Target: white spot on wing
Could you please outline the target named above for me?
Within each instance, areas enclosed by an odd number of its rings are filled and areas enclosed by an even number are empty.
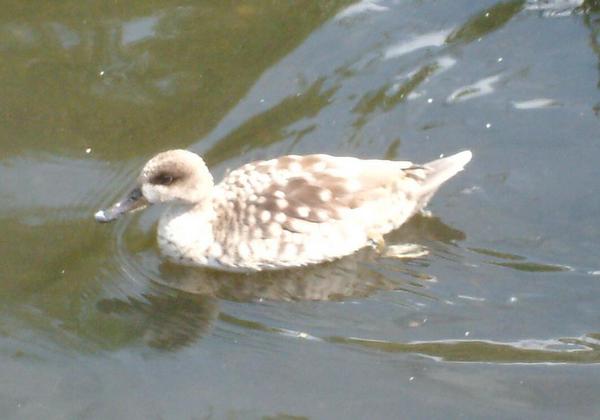
[[[329,218],[329,217],[326,211],[322,210],[317,210],[315,213],[316,216],[319,220],[324,221],[328,220]]]
[[[332,198],[332,194],[330,190],[326,189],[324,189],[319,192],[319,198],[323,201],[325,202],[330,200]]]
[[[308,217],[310,210],[308,207],[304,206],[301,206],[296,209],[296,213],[297,213],[299,217],[304,218]]]
[[[213,258],[217,258],[221,256],[223,252],[221,245],[217,242],[214,242],[211,246],[209,252],[210,256]]]
[[[280,198],[281,199],[277,199],[276,202],[277,207],[281,209],[284,209],[288,207],[288,203],[287,200]]]
[[[355,192],[361,189],[361,184],[358,180],[354,179],[349,179],[346,184],[346,188],[351,192]]]
[[[281,258],[283,259],[290,260],[294,258],[297,251],[297,246],[292,243],[287,243],[284,247],[283,251],[281,254]]]
[[[279,212],[275,214],[274,220],[279,223],[284,223],[286,219],[285,213]]]
[[[282,176],[279,174],[274,174],[272,181],[274,184],[280,187],[284,187],[287,185],[288,181],[288,180],[286,177]]]
[[[260,220],[264,223],[268,222],[269,221],[271,217],[271,213],[267,210],[263,210],[260,215]]]
[[[243,259],[247,259],[250,255],[250,249],[246,243],[244,242],[240,242],[238,245],[238,251],[239,257]]]
[[[312,166],[312,170],[315,172],[321,172],[325,170],[327,166],[326,162],[322,161],[316,163]]]
[[[271,223],[268,228],[268,231],[269,235],[277,237],[281,235],[282,229],[281,225],[277,223]]]

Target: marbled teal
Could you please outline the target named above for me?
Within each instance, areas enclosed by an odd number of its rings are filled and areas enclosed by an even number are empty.
[[[112,221],[124,213],[150,204],[165,203],[169,205],[158,223],[158,242],[163,255],[180,264],[202,266],[227,271],[245,272],[292,268],[333,260],[350,254],[374,242],[381,242],[384,235],[397,228],[413,215],[423,209],[440,185],[458,173],[472,159],[471,151],[465,151],[420,165],[406,161],[366,160],[350,157],[337,157],[321,154],[301,156],[293,155],[249,163],[227,174],[221,182],[215,185],[211,174],[200,156],[187,150],[169,150],[155,156],[146,163],[139,176],[135,188],[120,202],[95,214],[96,220],[102,222]]]

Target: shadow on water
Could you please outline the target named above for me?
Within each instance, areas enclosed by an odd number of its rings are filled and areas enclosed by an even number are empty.
[[[490,33],[499,29],[507,23],[521,11],[525,4],[525,0],[514,0],[506,2],[500,2],[489,8],[485,9],[473,16],[463,25],[451,33],[445,41],[449,44],[465,44],[476,40]]]
[[[317,27],[350,1],[328,1],[306,3],[300,11],[293,3],[241,1],[234,6],[216,0],[185,6],[177,2],[159,2],[133,1],[126,5],[111,7],[97,1],[86,5],[73,1],[61,2],[37,9],[14,1],[4,2],[0,21],[0,46],[4,59],[0,74],[3,85],[3,111],[0,115],[0,136],[5,154],[15,154],[32,149],[76,151],[90,146],[106,159],[116,160],[139,155],[142,150],[158,151],[176,140],[179,145],[190,144],[207,133],[247,91],[262,73],[299,44]],[[28,20],[17,20],[14,16],[27,16]],[[53,141],[40,142],[40,135]],[[19,142],[3,141],[19,137]]]
[[[250,119],[203,154],[205,161],[210,165],[247,152],[252,149],[266,146],[282,140],[288,136],[292,136],[297,142],[307,130],[283,133],[285,129],[302,118],[315,117],[329,102],[338,88],[323,89],[324,79],[320,79],[314,83],[303,92],[291,97],[287,97],[267,111],[260,114]]]
[[[218,313],[217,302],[211,297],[186,293],[165,293],[161,295],[151,295],[134,298],[121,299],[111,298],[98,301],[96,308],[103,318],[118,320],[118,328],[106,329],[114,335],[110,341],[116,343],[128,342],[133,337],[140,338],[141,342],[152,348],[163,350],[174,351],[194,343],[210,330],[211,325]]]
[[[580,8],[584,14],[584,23],[590,32],[590,45],[594,53],[598,58],[598,70],[599,74],[597,86],[600,90],[600,1],[596,0],[585,0]],[[597,117],[600,117],[600,101],[592,109]]]
[[[600,336],[592,333],[582,337],[506,342],[472,339],[398,342],[331,335],[316,336],[308,332],[273,326],[267,323],[234,315],[220,309],[222,301],[264,304],[271,302],[338,301],[364,299],[380,291],[399,291],[435,301],[437,297],[428,290],[427,258],[404,256],[383,257],[368,247],[355,255],[333,262],[296,270],[289,270],[252,274],[225,273],[177,266],[170,263],[160,263],[154,270],[148,267],[148,259],[139,260],[126,249],[122,249],[122,263],[129,264],[128,272],[143,282],[147,290],[139,296],[100,299],[96,304],[97,316],[95,321],[104,325],[102,331],[112,331],[112,344],[120,343],[117,347],[139,343],[161,351],[176,351],[199,340],[219,322],[248,333],[261,332],[296,339],[309,340],[390,353],[411,353],[449,362],[498,363],[600,363]],[[417,242],[427,252],[452,254],[446,247],[455,247],[457,242],[465,239],[464,233],[445,224],[440,219],[418,215],[402,228],[385,238],[388,245]],[[471,250],[485,256],[520,262],[526,271],[554,271],[541,264],[522,262],[524,257],[483,249]],[[391,276],[385,275],[387,265],[395,273]],[[148,246],[138,243],[138,253]]]
[[[55,331],[54,337],[60,344],[84,352],[113,350],[134,345],[141,345],[163,351],[176,351],[195,343],[212,330],[217,321],[250,332],[255,331],[393,353],[414,353],[446,361],[516,363],[599,363],[597,337],[593,334],[584,337],[510,343],[475,340],[440,340],[432,342],[397,342],[337,336],[314,336],[309,333],[271,326],[262,322],[229,314],[220,308],[223,301],[259,304],[270,302],[339,301],[365,299],[381,291],[398,291],[414,296],[435,301],[439,299],[427,284],[433,278],[427,273],[428,253],[458,261],[465,257],[458,244],[466,238],[464,233],[442,222],[439,218],[416,215],[410,222],[385,238],[389,247],[407,243],[418,246],[422,253],[413,258],[410,254],[384,257],[369,248],[344,259],[303,269],[250,274],[236,274],[189,268],[163,263],[156,253],[153,228],[150,234],[139,231],[131,222],[119,223],[117,230],[117,249],[107,249],[106,253],[117,253],[119,270],[110,269],[100,274],[104,278],[113,278],[110,282],[83,281],[92,251],[100,242],[109,245],[110,241],[91,241],[86,249],[77,240],[71,248],[72,256],[80,265],[70,265],[67,273],[61,264],[71,237],[59,248],[51,246],[55,238],[39,233],[51,242],[46,243],[36,240],[41,255],[48,260],[44,265],[48,275],[39,277],[35,268],[29,277],[38,282],[22,281],[28,273],[21,271],[7,276],[19,281],[4,284],[5,299],[29,302],[18,313],[30,328]],[[471,248],[471,252],[490,258],[487,263],[524,271],[537,272],[563,271],[564,267],[528,262],[525,257],[489,249]],[[35,305],[40,314],[30,313],[30,305]],[[7,248],[4,254],[10,256],[15,249]],[[96,234],[111,235],[101,230],[94,230]],[[24,260],[20,266],[28,267]]]
[[[352,124],[354,128],[353,138],[359,137],[359,129],[364,127],[373,116],[392,111],[412,97],[418,96],[417,90],[433,78],[455,64],[455,60],[442,54],[451,53],[500,29],[521,12],[525,4],[525,0],[514,0],[506,2],[499,2],[489,8],[480,11],[456,29],[424,34],[409,41],[402,42],[387,49],[382,55],[385,60],[405,55],[429,47],[437,47],[441,50],[436,59],[425,58],[426,64],[418,64],[416,69],[411,70],[402,77],[396,77],[396,81],[389,81],[382,86],[376,89],[363,94],[351,111],[358,116]],[[473,95],[473,90],[479,91],[478,87],[469,86],[457,91],[456,95],[451,95],[449,100],[466,94]],[[412,60],[408,57],[402,67],[409,66]],[[345,74],[341,68],[338,73]]]
[[[2,300],[8,310],[4,334],[18,336],[21,328],[50,332],[48,338],[60,346],[84,352],[114,350],[139,343],[157,349],[173,351],[194,343],[210,330],[219,314],[219,301],[254,302],[342,301],[350,299],[363,299],[381,290],[399,290],[432,299],[423,282],[428,276],[411,266],[399,267],[394,258],[380,258],[372,249],[366,249],[353,256],[333,262],[297,270],[276,271],[257,274],[236,274],[189,268],[163,263],[156,249],[154,229],[148,234],[135,229],[131,223],[124,220],[117,224],[116,232],[84,223],[76,230],[81,233],[90,228],[87,245],[76,235],[66,235],[58,247],[55,236],[47,234],[47,229],[57,228],[54,224],[37,227],[20,225],[8,234],[22,237],[27,231],[36,245],[26,255],[6,242],[0,242],[0,249],[5,257],[20,261],[12,271],[4,271]],[[416,239],[445,242],[464,239],[464,235],[433,218],[414,217],[413,221],[389,237],[395,241]],[[380,269],[388,260],[394,263],[395,275],[387,276]],[[44,274],[40,274],[39,268],[28,263],[31,258],[43,262]],[[116,250],[114,242],[102,238],[117,233]],[[73,263],[65,266],[64,257],[67,253]],[[114,254],[117,260],[105,260],[106,254]],[[102,243],[107,249],[97,248]]]
[[[108,322],[115,326],[122,322],[125,333],[115,333],[113,338],[127,338],[129,342],[140,340],[151,347],[163,350],[176,350],[201,338],[211,327],[217,317],[220,321],[235,319],[220,311],[218,303],[223,301],[252,303],[318,301],[341,301],[367,298],[377,292],[385,290],[398,290],[431,299],[437,299],[426,291],[425,281],[430,277],[416,269],[407,267],[396,271],[394,276],[386,276],[380,269],[388,261],[396,265],[399,258],[413,258],[409,256],[398,255],[383,257],[369,247],[351,256],[328,263],[296,269],[249,274],[229,273],[210,270],[178,266],[156,257],[154,241],[128,229],[128,236],[118,243],[119,264],[128,279],[142,285],[142,292],[127,291],[127,286],[116,286],[127,296],[120,298],[111,297],[99,300],[96,305],[100,318],[94,321],[101,324]],[[411,240],[417,238],[421,240],[446,242],[464,239],[464,234],[443,224],[439,219],[417,216],[409,223],[388,237],[388,241]],[[95,328],[95,332],[106,331],[104,327]],[[253,321],[248,321],[250,325],[259,325]],[[119,235],[125,235],[125,230],[120,230]]]

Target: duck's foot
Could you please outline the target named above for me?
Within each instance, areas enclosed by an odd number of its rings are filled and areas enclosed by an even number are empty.
[[[412,259],[422,257],[428,255],[429,253],[428,249],[421,245],[409,243],[405,244],[386,245],[385,240],[382,234],[378,232],[369,232],[368,237],[372,248],[378,253],[380,257],[387,258]]]
[[[419,258],[428,255],[429,253],[428,249],[422,245],[414,244],[402,244],[386,246],[384,250],[380,252],[380,256],[386,258],[410,259]]]
[[[380,254],[385,251],[386,246],[385,241],[383,235],[379,232],[369,232],[367,236],[368,236],[371,245],[373,249],[374,249]]]
[[[433,217],[433,213],[429,210],[423,209],[422,208],[419,212],[420,215],[424,217],[430,218]]]

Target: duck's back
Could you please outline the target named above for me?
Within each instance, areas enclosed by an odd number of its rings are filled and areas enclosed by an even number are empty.
[[[352,253],[368,244],[370,239],[385,234],[398,227],[425,205],[440,185],[462,169],[472,156],[468,151],[422,165],[415,165],[409,162],[361,159],[323,155],[289,156],[247,164],[229,173],[221,183],[216,186],[214,208],[216,216],[213,226],[214,241],[219,245],[219,256],[208,256],[216,260],[222,269],[241,270],[257,270],[286,268],[332,260]]]

